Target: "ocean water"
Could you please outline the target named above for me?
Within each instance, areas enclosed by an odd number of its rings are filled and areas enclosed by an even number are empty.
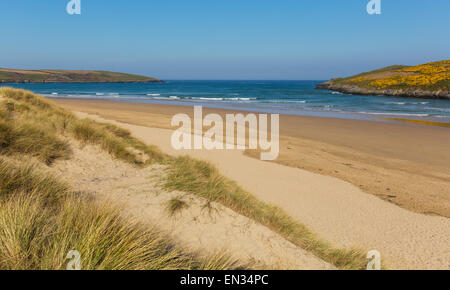
[[[181,105],[189,106],[196,105],[201,105],[205,107],[273,113],[358,119],[368,119],[385,116],[403,118],[432,120],[442,122],[450,122],[450,100],[439,100],[377,96],[363,96],[342,94],[325,90],[315,90],[315,85],[322,81],[168,81],[164,83],[90,83],[86,84],[76,83],[50,84],[2,84],[6,86],[27,89],[50,98],[68,98],[101,99],[127,102]]]

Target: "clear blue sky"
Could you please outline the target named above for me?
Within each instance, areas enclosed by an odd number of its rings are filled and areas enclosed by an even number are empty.
[[[0,67],[8,67],[30,69],[48,68],[69,69],[99,69],[144,74],[166,79],[324,79],[351,74],[393,64],[415,64],[450,58],[450,0],[382,0],[382,15],[367,15],[366,8],[367,0],[127,0],[82,0],[82,15],[69,16],[64,9],[69,0],[0,0]]]

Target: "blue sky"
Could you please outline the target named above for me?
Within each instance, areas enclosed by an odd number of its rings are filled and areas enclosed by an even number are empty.
[[[450,58],[450,0],[382,0],[382,15],[369,15],[366,11],[367,0],[132,0],[82,0],[82,15],[68,16],[65,8],[69,0],[0,0],[1,18],[0,67],[32,69],[48,68],[69,69],[100,69],[150,75],[164,79],[324,79],[352,74],[394,64],[415,64]]]

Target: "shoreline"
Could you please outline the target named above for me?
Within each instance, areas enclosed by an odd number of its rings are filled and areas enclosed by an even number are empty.
[[[396,114],[385,112],[387,113],[377,113],[341,111],[303,111],[297,114],[290,112],[281,112],[274,110],[266,110],[259,108],[252,110],[249,107],[243,108],[228,106],[230,107],[204,103],[199,103],[197,104],[190,102],[183,103],[183,100],[178,100],[172,104],[167,101],[155,100],[152,102],[131,102],[127,99],[97,98],[62,97],[57,97],[50,95],[43,95],[43,96],[56,102],[60,100],[94,101],[111,102],[133,104],[142,104],[156,106],[185,107],[202,106],[204,109],[222,111],[238,111],[244,113],[267,114],[277,114],[285,116],[291,116],[311,118],[337,119],[363,121],[396,123],[398,124],[405,123],[428,126],[441,127],[447,128],[450,127],[450,122],[442,122],[440,118],[431,116],[421,116],[422,114],[406,114],[400,113]]]
[[[331,91],[322,91],[313,88],[321,81],[269,81],[265,82],[213,81],[168,81],[162,84],[152,83],[136,83],[132,84],[120,83],[50,84],[12,84],[8,86],[30,90],[49,98],[56,99],[104,100],[137,103],[160,104],[174,106],[200,106],[228,110],[238,110],[262,113],[359,120],[386,121],[379,118],[404,118],[446,124],[450,124],[450,104],[443,100],[400,98],[380,96],[376,97],[369,97],[354,95],[345,95]]]
[[[280,154],[275,163],[302,169],[323,175],[335,177],[353,184],[365,192],[414,212],[430,215],[450,217],[450,156],[447,152],[450,147],[450,135],[447,128],[427,126],[419,126],[415,124],[366,121],[285,115],[280,115]],[[164,129],[174,129],[170,125],[173,114],[184,113],[192,117],[193,113],[192,107],[117,102],[100,100],[52,99],[58,104],[68,109],[95,115],[108,119],[135,125]],[[222,115],[232,112],[228,110],[204,108],[204,114],[215,113]],[[249,150],[244,153],[251,157],[259,158],[259,150]]]

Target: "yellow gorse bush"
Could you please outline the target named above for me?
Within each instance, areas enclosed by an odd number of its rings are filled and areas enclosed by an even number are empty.
[[[444,81],[450,81],[450,60],[441,61],[405,68],[393,71],[399,73],[399,75],[376,79],[368,77],[359,77],[348,80],[352,83],[357,83],[368,82],[368,85],[375,88],[380,89],[404,85],[411,87],[430,87],[440,83],[442,84],[442,89],[448,89],[448,84]]]
[[[450,71],[450,67],[445,65],[441,65],[423,64],[425,65],[421,65],[407,68],[399,70],[397,71],[404,72],[412,72],[426,74],[435,74],[444,72],[448,72]]]
[[[378,88],[385,88],[398,85],[404,84],[410,86],[431,86],[445,80],[450,80],[450,73],[439,73],[441,74],[429,75],[417,75],[402,77],[395,77],[383,79],[375,80],[369,84]]]
[[[363,82],[369,80],[370,80],[370,79],[362,77],[356,77],[358,78],[354,78],[349,81],[353,83],[358,83]]]

